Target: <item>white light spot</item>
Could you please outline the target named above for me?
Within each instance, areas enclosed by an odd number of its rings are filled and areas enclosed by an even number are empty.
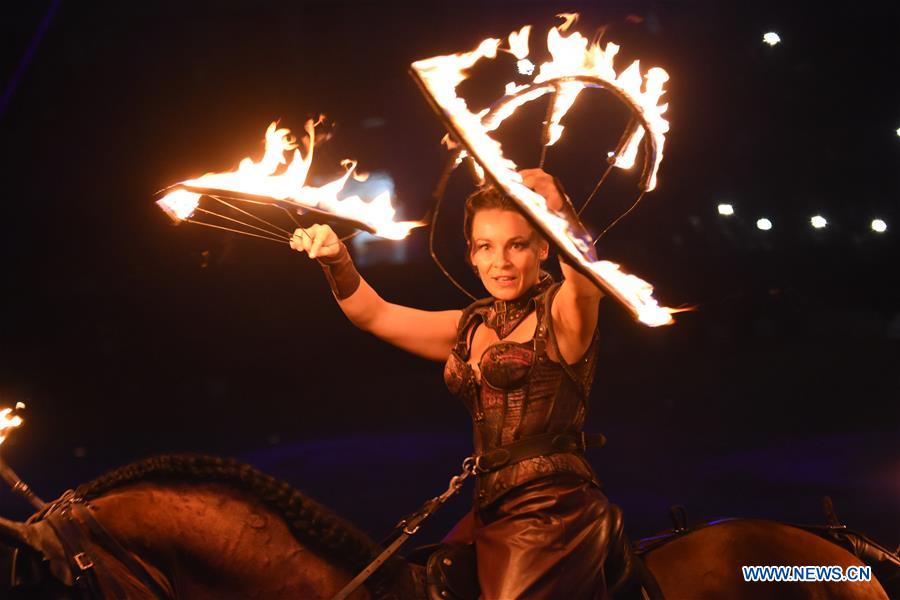
[[[781,38],[777,33],[773,32],[769,32],[763,35],[763,41],[771,46],[774,46],[781,42]]]
[[[900,129],[899,127],[896,131],[897,136],[900,137]]]
[[[820,215],[814,215],[810,220],[813,227],[817,229],[821,229],[827,226],[827,220]]]
[[[757,228],[761,230],[766,231],[772,229],[772,223],[769,219],[765,218],[760,218],[756,223]]]
[[[885,232],[887,228],[886,222],[881,219],[874,219],[871,223],[871,229],[876,232],[881,233]]]
[[[534,72],[535,66],[529,59],[525,58],[518,61],[517,65],[519,73],[523,75],[530,75]]]
[[[719,204],[717,208],[719,214],[725,216],[729,216],[734,214],[734,207],[730,204]]]
[[[615,154],[615,152],[611,151],[610,150],[607,154],[608,158],[612,158]]]

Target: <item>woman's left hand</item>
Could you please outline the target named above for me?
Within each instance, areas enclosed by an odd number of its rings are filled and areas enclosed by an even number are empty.
[[[545,198],[549,209],[558,212],[562,212],[566,203],[564,196],[564,191],[559,181],[555,178],[539,168],[533,169],[525,169],[519,171],[525,186],[531,189]]]

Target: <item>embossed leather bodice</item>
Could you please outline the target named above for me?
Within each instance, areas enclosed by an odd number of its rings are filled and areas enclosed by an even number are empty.
[[[444,379],[451,393],[460,398],[471,414],[474,424],[474,448],[477,455],[526,437],[548,433],[577,433],[582,430],[586,415],[586,403],[594,375],[597,351],[596,333],[585,355],[577,364],[569,365],[562,362],[553,331],[550,306],[560,284],[555,284],[531,300],[537,318],[533,340],[526,342],[499,341],[488,347],[478,361],[480,377],[469,363],[471,351],[470,344],[476,328],[482,325],[495,300],[479,300],[464,310],[458,326],[457,342],[445,366]],[[476,485],[476,502],[480,509],[488,505],[515,486],[559,472],[571,473],[596,483],[596,476],[581,453],[558,453],[525,460],[478,477]]]

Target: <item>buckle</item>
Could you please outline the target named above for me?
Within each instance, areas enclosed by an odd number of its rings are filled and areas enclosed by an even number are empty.
[[[76,554],[73,558],[78,567],[83,571],[85,571],[95,565],[92,560],[86,553],[83,552]]]
[[[475,457],[475,465],[474,463],[475,474],[481,474],[490,472],[506,465],[511,460],[511,454],[509,450],[501,447],[490,451],[484,454]]]

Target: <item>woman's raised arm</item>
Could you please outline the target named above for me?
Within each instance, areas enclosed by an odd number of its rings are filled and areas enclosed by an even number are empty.
[[[551,316],[560,354],[567,363],[573,364],[582,358],[592,342],[597,323],[599,302],[604,294],[592,281],[561,259],[560,263],[564,280],[553,301],[551,309]],[[520,170],[524,184],[544,197],[549,208],[558,212],[565,213],[567,201],[558,181],[541,169]]]
[[[457,324],[461,314],[461,310],[435,311],[426,311],[387,302],[359,275],[354,266],[346,247],[328,225],[314,225],[307,229],[296,229],[290,243],[292,248],[318,260],[322,265],[339,307],[354,325],[402,349],[431,360],[442,361],[447,359],[455,341]]]

